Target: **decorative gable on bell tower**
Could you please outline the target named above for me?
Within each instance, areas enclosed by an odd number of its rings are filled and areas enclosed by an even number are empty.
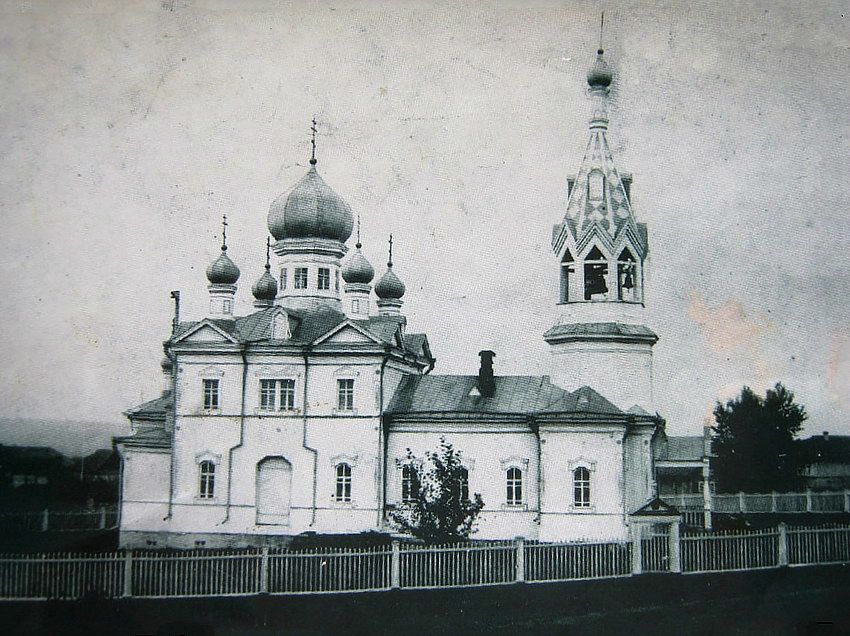
[[[593,109],[589,124],[589,139],[579,172],[575,178],[568,179],[568,205],[563,221],[553,228],[552,246],[560,269],[559,306],[561,313],[558,323],[544,335],[554,354],[553,379],[569,391],[589,385],[609,397],[624,411],[636,405],[653,413],[652,382],[652,347],[658,338],[644,323],[645,282],[649,251],[647,227],[635,219],[631,204],[631,175],[617,171],[608,141],[608,95],[613,76],[600,49],[587,78]]]

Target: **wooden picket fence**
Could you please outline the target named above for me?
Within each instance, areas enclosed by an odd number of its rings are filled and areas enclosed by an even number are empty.
[[[88,596],[158,598],[253,595],[258,594],[311,594],[377,591],[393,589],[427,589],[563,581],[631,576],[646,572],[721,572],[819,564],[850,563],[850,526],[780,527],[768,529],[644,537],[636,545],[628,542],[541,543],[521,540],[426,546],[394,542],[388,546],[354,549],[279,550],[275,549],[162,551],[122,551],[105,553],[0,555],[0,599],[80,599]]]

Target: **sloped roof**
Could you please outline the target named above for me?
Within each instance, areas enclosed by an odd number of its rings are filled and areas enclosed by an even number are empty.
[[[589,387],[584,387],[572,393],[553,385],[546,376],[495,376],[495,394],[490,397],[479,396],[476,389],[477,376],[457,375],[409,375],[401,382],[388,406],[387,413],[482,413],[515,414],[558,413],[567,412],[624,415],[617,407]]]
[[[704,438],[701,436],[667,436],[667,444],[666,457],[662,458],[670,461],[701,461],[705,455]]]
[[[154,447],[158,447],[162,448],[171,446],[172,434],[161,427],[154,427],[139,431],[132,435],[113,437],[114,443],[121,443],[132,446]]]
[[[148,401],[126,411],[125,415],[132,419],[164,419],[166,415],[173,406],[173,403],[171,391],[165,391],[161,397]]]
[[[291,337],[286,344],[306,345],[311,343],[347,320],[346,314],[329,307],[320,307],[315,309],[285,309],[287,315],[294,319]],[[278,307],[270,307],[233,320],[207,319],[226,333],[243,342],[259,342],[271,340],[273,317],[278,312]],[[403,316],[371,316],[365,319],[350,320],[355,324],[382,342],[396,347],[395,335],[405,320]],[[423,346],[427,339],[424,334],[406,334],[404,340],[404,350],[417,355],[424,355]],[[171,340],[178,338],[199,323],[187,322],[180,325]]]

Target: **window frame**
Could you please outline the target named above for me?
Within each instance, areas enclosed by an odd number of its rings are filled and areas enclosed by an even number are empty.
[[[211,459],[203,459],[198,462],[198,490],[197,499],[205,501],[215,501],[216,462]]]
[[[591,472],[589,468],[583,465],[579,465],[572,471],[573,485],[573,507],[577,509],[589,509],[592,507]]]
[[[344,413],[353,413],[355,410],[355,379],[350,377],[337,378],[337,406],[336,411]]]
[[[288,277],[288,271],[286,267],[282,267],[280,275],[280,289],[284,291],[287,287]]]
[[[318,267],[317,270],[317,290],[328,291],[330,290],[331,277],[330,276],[330,268],[324,267]]]
[[[341,461],[335,465],[335,478],[334,501],[338,503],[344,503],[348,504],[352,503],[353,475],[353,470],[352,465],[345,461]]]
[[[421,480],[418,467],[409,462],[400,465],[400,495],[399,499],[402,504],[410,504],[415,502],[419,495],[421,487]]]
[[[519,466],[509,466],[505,472],[506,498],[505,502],[508,507],[520,507],[525,505],[524,478],[524,472]]]
[[[221,403],[221,383],[220,378],[202,378],[202,392],[203,410],[209,412],[219,411]]]
[[[308,289],[309,279],[309,268],[305,267],[295,267],[294,270],[293,281],[294,289],[298,290],[301,289]]]

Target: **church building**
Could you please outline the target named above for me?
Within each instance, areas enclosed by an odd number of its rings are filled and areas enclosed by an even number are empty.
[[[652,390],[652,348],[658,337],[644,323],[648,243],[647,226],[636,221],[630,203],[631,175],[617,171],[609,148],[607,102],[612,76],[600,49],[587,78],[592,107],[587,148],[577,176],[568,179],[568,209],[552,234],[553,261],[540,267],[559,267],[561,288],[553,296],[560,317],[543,336],[551,349],[551,371],[547,376],[503,376],[493,373],[495,352],[482,350],[474,375],[437,375],[427,335],[410,330],[402,307],[406,288],[393,269],[392,237],[387,268],[379,278],[361,251],[359,227],[353,253],[346,247],[355,229],[355,213],[318,173],[314,139],[310,168],[293,189],[270,204],[265,271],[252,287],[255,312],[240,317],[233,314],[241,272],[228,254],[225,220],[220,256],[207,268],[209,311],[198,321],[180,322],[178,293],[172,333],[165,343],[163,396],[127,411],[132,433],[114,440],[122,458],[120,541],[124,547],[209,547],[287,544],[296,534],[395,532],[386,511],[415,496],[419,466],[415,459],[437,449],[442,436],[463,454],[469,493],[481,493],[484,503],[473,539],[510,539],[518,536],[543,541],[627,539],[633,514],[654,497],[653,444],[664,423],[655,412]]]

